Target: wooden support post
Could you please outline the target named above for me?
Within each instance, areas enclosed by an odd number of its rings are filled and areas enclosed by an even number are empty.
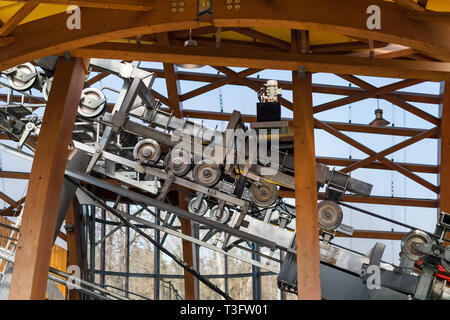
[[[319,240],[317,235],[318,229],[316,168],[315,155],[313,109],[312,96],[312,76],[310,72],[299,73],[298,71],[292,71],[293,97],[294,127],[294,144],[296,213],[297,211],[296,226],[297,264],[298,290],[298,300],[304,300],[321,299],[320,262]],[[300,40],[297,34],[300,31],[293,31],[293,51],[301,50]]]
[[[169,106],[174,115],[179,118],[183,118],[183,110],[182,103],[180,99],[180,85],[178,77],[177,67],[174,64],[168,63],[163,64],[168,97]],[[185,297],[186,300],[196,300],[198,297],[198,284],[194,276],[185,270],[184,273]],[[183,261],[190,267],[195,267],[195,245],[182,239],[183,255]],[[182,234],[193,236],[194,232],[193,225],[189,219],[180,218]],[[187,203],[185,200],[185,192],[178,192],[178,203],[180,208],[187,210]],[[158,35],[159,42],[167,44],[171,42],[168,33]]]
[[[82,268],[83,270],[84,265],[83,258],[81,233],[80,210],[80,206],[77,199],[75,197],[67,213],[66,217],[67,251],[67,266],[78,266],[81,272],[79,276],[82,277],[83,273]],[[68,296],[69,300],[81,300],[81,293],[76,290],[68,290]]]
[[[43,120],[31,172],[17,250],[9,298],[14,299],[45,299],[48,271],[59,202],[68,152],[68,146],[71,140],[73,128],[86,73],[86,61],[78,58],[64,59],[59,59]]]
[[[190,273],[185,270],[184,273],[185,300],[194,300],[198,299],[198,284],[194,276]],[[196,269],[197,267],[195,261],[196,261],[195,256],[195,245],[188,241],[182,241],[183,255],[183,259],[186,264],[190,267]],[[180,218],[181,224],[181,230],[184,235],[194,236],[194,227],[191,221],[184,218]],[[179,207],[187,211],[187,203],[185,199],[185,193],[179,191],[178,194],[179,203]]]
[[[439,172],[438,177],[438,184],[440,184],[439,195],[439,202],[438,215],[442,210],[450,214],[450,81],[441,82],[440,98],[441,97],[440,107],[439,111],[441,119],[441,127],[440,138],[438,144],[438,168]]]

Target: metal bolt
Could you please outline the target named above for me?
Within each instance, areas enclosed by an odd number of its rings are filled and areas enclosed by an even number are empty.
[[[179,12],[183,12],[184,10],[184,8],[179,8]]]

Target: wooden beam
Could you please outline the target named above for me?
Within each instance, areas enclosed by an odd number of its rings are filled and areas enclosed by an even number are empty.
[[[180,85],[177,74],[177,66],[171,63],[163,63],[166,82],[166,84],[168,95],[168,99],[169,107],[176,117],[181,118],[183,117],[183,109],[181,100],[179,95],[180,89]]]
[[[313,111],[312,98],[312,75],[308,72],[301,76],[297,71],[292,71],[293,98],[294,128],[294,144],[295,188],[296,210],[298,213],[296,221],[297,278],[298,278],[298,300],[320,300],[322,297],[321,293],[320,270],[320,255],[319,240],[317,235],[318,225],[316,172]],[[293,41],[300,43],[299,35],[300,31],[294,30],[291,37]],[[301,50],[300,46],[293,46],[294,51]]]
[[[18,2],[23,2],[27,4],[38,4],[42,3],[62,5],[68,6],[70,5],[74,5],[82,7],[96,8],[107,9],[130,10],[135,11],[147,11],[155,9],[155,2],[151,0],[43,0],[39,1],[35,0],[18,0]]]
[[[329,85],[313,83],[313,92],[320,93],[338,95],[353,95],[353,94],[366,91],[366,90],[356,87]],[[392,95],[397,96],[403,100],[407,101],[434,104],[439,104],[439,95],[401,91],[396,91],[391,93]],[[194,81],[212,83],[221,80],[228,79],[226,76],[222,75],[194,72],[178,71],[178,76],[179,80]],[[278,86],[284,90],[292,90],[292,85],[290,81],[278,80]],[[247,76],[249,80],[261,86],[271,79],[248,77],[249,73]],[[154,72],[157,77],[162,78],[164,77],[164,73],[163,69],[143,68],[148,71]],[[239,82],[234,81],[226,84],[232,84],[234,85],[243,86],[243,84]],[[181,95],[181,100],[188,100],[187,92],[186,94]],[[262,69],[252,69],[256,72]],[[211,90],[215,88],[214,86]],[[2,99],[1,94],[0,99]],[[186,95],[185,99],[183,97]]]
[[[411,0],[394,0],[394,2],[395,2],[401,6],[409,10],[425,12],[425,8],[419,4]]]
[[[415,12],[409,12],[407,13],[407,17],[414,20],[429,22],[429,21],[436,22],[442,22],[447,23],[450,19],[450,12],[435,12],[431,11],[421,12],[417,12],[413,11]]]
[[[379,159],[395,152],[429,137],[435,135],[439,131],[439,127],[435,127],[429,130],[428,130],[408,139],[401,142],[395,145],[385,149],[381,151],[376,154],[365,159],[354,163],[340,170],[341,172],[348,173],[362,167],[375,161]]]
[[[438,200],[434,199],[407,198],[394,197],[372,196],[368,197],[364,196],[350,195],[344,195],[342,202],[362,203],[373,204],[403,206],[419,207],[432,208],[438,208]],[[295,191],[288,189],[280,189],[279,193],[280,197],[285,198],[295,198]],[[325,197],[325,193],[319,193],[319,196],[323,198]]]
[[[83,257],[83,249],[81,231],[81,225],[80,206],[76,197],[75,197],[72,203],[69,207],[65,220],[67,245],[67,266],[78,266],[82,271],[84,266]],[[81,300],[81,293],[76,290],[68,290],[68,296],[69,300]]]
[[[329,157],[317,156],[316,161],[320,163],[332,166],[340,166],[344,167],[349,166],[357,162],[361,161],[361,159],[353,159],[341,158]],[[439,172],[437,166],[424,164],[416,164],[410,163],[396,162],[400,165],[404,167],[408,170],[412,172],[416,172],[436,174]],[[366,164],[362,167],[364,168],[386,170],[393,170],[393,169],[378,161],[372,163]]]
[[[398,96],[394,96],[381,90],[361,79],[352,75],[337,75],[350,82],[355,84],[364,89],[373,91],[375,90],[379,98],[384,99],[413,114],[436,125],[440,125],[440,119],[426,112],[421,109],[410,104],[404,101],[400,98]],[[401,81],[390,85],[397,88],[394,90],[396,90],[401,86],[403,81]],[[413,85],[421,82],[415,82],[418,80],[403,80],[405,81],[409,81],[410,85]]]
[[[0,171],[0,178],[13,179],[28,179],[30,175],[30,173],[26,172],[22,172],[4,171]]]
[[[251,29],[247,28],[237,28],[232,30],[238,33],[245,35],[256,40],[259,40],[265,43],[286,51],[290,51],[290,43],[275,37],[256,30]]]
[[[83,88],[88,62],[77,58],[65,59],[61,58],[58,62],[52,86],[44,116],[38,140],[38,144],[32,166],[21,228],[21,234],[17,248],[9,298],[14,300],[21,299],[44,299],[45,295],[48,277],[48,271],[59,202],[68,152],[68,146],[71,139],[80,97]]]
[[[196,278],[190,273],[184,269],[184,280],[185,296],[185,300],[197,300],[198,294],[198,288]],[[197,269],[195,261],[195,244],[188,241],[182,240],[183,258],[184,262],[191,268]],[[194,227],[193,223],[189,220],[185,218],[180,218],[181,228],[182,233],[189,236],[194,236]],[[186,193],[178,191],[179,207],[185,210],[188,210],[187,202],[185,199]]]
[[[373,50],[374,54],[373,58],[382,59],[392,59],[411,55],[417,53],[417,50],[407,47],[393,44],[389,44],[386,46],[381,48],[377,48]],[[360,51],[348,54],[345,56],[364,57],[370,57],[370,50],[363,50],[365,51]]]
[[[7,22],[0,27],[0,37],[5,37],[9,35],[16,27],[19,23],[27,17],[39,4],[40,3],[25,3]]]
[[[440,138],[438,142],[438,166],[439,170],[438,181],[440,188],[438,196],[439,200],[439,212],[442,211],[450,213],[450,82],[441,82],[440,90],[441,102],[439,111],[441,119]]]
[[[7,203],[11,206],[17,207],[17,205],[16,201],[11,198],[2,192],[0,192],[0,199],[1,199]]]
[[[168,95],[168,105],[175,116],[179,118],[183,118],[183,107],[180,98],[180,86],[177,73],[177,67],[171,63],[163,63],[167,91]],[[188,300],[196,300],[198,295],[198,288],[195,277],[185,269],[184,272],[184,277],[185,299]],[[196,267],[195,260],[195,245],[188,241],[182,240],[183,261],[191,268]],[[182,233],[190,236],[194,235],[192,222],[189,220],[184,218],[180,218],[181,228]],[[178,201],[178,206],[185,210],[189,209],[186,199],[185,201],[186,194],[181,191],[177,191]],[[165,44],[169,43],[170,39],[168,33],[158,35],[159,41]]]
[[[44,18],[28,22],[17,26],[14,31],[15,42],[6,48],[0,50],[0,70],[4,70],[25,62],[51,55],[58,55],[62,50],[67,51],[83,46],[91,45],[96,43],[124,38],[133,37],[137,35],[193,28],[197,27],[197,2],[185,2],[183,13],[171,13],[172,6],[170,2],[159,2],[154,11],[143,12],[118,10],[108,10],[96,8],[81,8],[82,22],[82,30],[69,30],[69,32],[60,32],[67,29],[66,23],[68,16],[66,12],[49,16]],[[43,32],[36,32],[38,30]]]
[[[210,91],[220,87],[227,84],[233,84],[235,83],[239,85],[245,85],[237,79],[224,76],[217,75],[216,78],[217,80],[209,84],[193,90],[189,92],[185,93],[180,96],[181,101],[187,100],[199,95]],[[261,69],[247,69],[237,73],[237,76],[239,79],[247,76],[261,71]],[[232,80],[235,79],[235,81]]]
[[[425,131],[424,129],[401,127],[393,127],[389,126],[385,127],[373,127],[366,124],[348,123],[324,121],[322,122],[337,130],[342,131],[365,133],[385,135],[402,136],[407,136],[412,137]],[[206,111],[201,111],[189,109],[184,109],[184,116],[188,118],[202,119],[226,121],[230,120],[231,113],[227,113]],[[240,115],[244,122],[256,122],[256,115],[242,114]],[[289,118],[283,118],[282,120],[288,121],[290,127],[293,127],[293,119]],[[439,136],[436,133],[428,138],[436,139]],[[318,126],[315,127],[320,129]]]
[[[338,95],[352,95],[356,93],[367,91],[357,87],[342,86],[313,83],[313,92]],[[396,96],[405,101],[418,102],[424,103],[439,104],[439,95],[416,92],[399,91],[395,91],[389,94]],[[182,80],[204,82],[211,83],[220,80],[227,79],[227,77],[223,75],[195,72],[178,71],[178,79]],[[284,90],[292,90],[292,85],[290,81],[282,80],[278,80],[278,86]],[[143,68],[146,70],[154,73],[159,78],[164,78],[164,69]],[[256,83],[261,86],[265,84],[270,79],[250,77],[247,76],[249,80]],[[242,83],[234,81],[228,84],[243,86]],[[255,70],[261,71],[261,69],[252,69]],[[186,100],[181,95],[182,100]],[[0,99],[2,99],[1,94]]]
[[[86,82],[88,86],[90,86],[105,78],[111,74],[107,72],[102,72],[87,81]]]
[[[219,6],[214,8],[213,22],[216,27],[269,28],[305,29],[305,30],[343,34],[356,38],[369,39],[411,47],[443,61],[450,61],[450,36],[448,24],[431,23],[424,28],[418,27],[415,21],[408,19],[405,14],[406,9],[394,3],[378,0],[340,1],[321,0],[313,1],[309,0],[283,1],[278,2],[268,1],[249,0],[244,3],[240,3],[240,9],[229,10],[226,6]],[[382,14],[382,29],[367,30],[366,21],[369,16],[365,12],[370,5],[378,5]],[[429,44],[434,42],[434,52]]]
[[[370,156],[374,156],[378,153],[337,130],[326,124],[316,119],[314,119],[316,126],[328,132],[338,138],[346,142],[352,146],[369,155]],[[387,159],[385,157],[381,157],[379,160],[386,165],[391,168],[401,173],[409,178],[414,181],[428,189],[436,193],[438,192],[438,187],[421,177],[411,172],[397,163]]]
[[[349,237],[353,238],[370,239],[375,239],[396,240],[402,240],[404,235],[407,233],[403,232],[388,231],[368,230],[354,230],[352,235],[350,237],[349,235],[338,232],[336,233],[336,237]]]
[[[166,46],[156,45],[138,45],[126,43],[105,43],[72,50],[72,56],[82,57],[91,56],[98,58],[113,59],[119,59],[126,57],[133,60],[150,61],[160,61],[168,63],[187,63],[207,65],[254,68],[269,69],[294,70],[303,65],[308,72],[327,72],[345,74],[352,74],[372,76],[429,80],[450,80],[450,63],[444,62],[374,59],[333,55],[313,54],[304,54],[281,52],[267,52],[259,50],[254,51],[223,48],[219,50],[214,48]]]

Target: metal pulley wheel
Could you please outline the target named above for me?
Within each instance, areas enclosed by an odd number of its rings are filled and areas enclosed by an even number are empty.
[[[401,242],[401,251],[410,259],[414,261],[419,261],[425,259],[426,255],[416,250],[413,245],[415,243],[422,243],[431,244],[432,240],[430,236],[426,233],[422,231],[418,230],[413,230],[405,234]]]
[[[442,265],[446,272],[449,273],[450,273],[450,245],[447,245],[447,246],[444,251],[444,257],[445,258],[441,259]],[[447,261],[446,259],[445,257],[447,257]]]
[[[339,227],[342,222],[343,218],[343,213],[342,209],[338,204],[334,202],[329,200],[324,200],[326,201],[321,201],[318,205],[318,220],[319,228],[323,230],[329,231],[334,230]]]
[[[278,198],[278,190],[277,186],[271,183],[267,182],[261,182],[257,183],[253,183],[249,190],[249,196],[252,202],[259,207],[266,208],[271,206],[275,203]]]
[[[172,171],[175,176],[183,176],[187,174],[190,170],[192,165],[192,157],[186,151],[179,149],[175,150],[172,150],[166,157],[165,161],[165,165],[168,169]]]
[[[196,164],[193,171],[193,177],[196,182],[207,187],[211,187],[217,184],[221,177],[222,173],[220,167],[215,163],[211,160],[204,160]]]
[[[47,78],[44,83],[42,87],[42,94],[45,101],[48,101],[48,97],[51,89],[53,78]]]
[[[191,199],[188,204],[188,211],[191,213],[202,216],[207,212],[208,208],[208,207],[207,203],[205,199],[202,199],[202,200],[198,206],[198,208],[196,207],[196,203],[198,199],[199,198],[195,197]]]
[[[28,90],[33,87],[38,75],[35,68],[33,64],[29,63],[25,63],[6,71],[8,82],[11,87],[16,90],[20,91],[24,91]]]
[[[151,139],[145,139],[137,143],[133,151],[134,160],[135,159],[144,164],[155,163],[160,159],[161,153],[161,149],[159,144],[155,140]]]
[[[229,210],[227,207],[223,207],[222,212],[219,213],[219,205],[215,205],[211,210],[210,214],[210,218],[214,221],[221,223],[225,223],[229,220],[230,214]]]
[[[105,109],[107,100],[103,92],[98,89],[94,88],[84,88],[81,94],[80,102],[78,110],[78,114],[84,117],[90,118],[94,118],[100,115]]]

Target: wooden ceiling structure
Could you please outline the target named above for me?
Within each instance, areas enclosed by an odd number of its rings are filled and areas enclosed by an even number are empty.
[[[58,0],[24,1],[0,1],[0,71],[25,62],[52,55],[66,56],[57,67],[66,72],[56,73],[53,86],[61,92],[50,95],[31,175],[24,173],[1,172],[0,176],[29,178],[28,198],[36,199],[26,203],[11,292],[15,299],[38,299],[44,296],[50,253],[55,200],[59,197],[65,161],[57,151],[68,143],[69,133],[63,128],[74,119],[74,101],[80,97],[80,81],[85,75],[88,58],[98,58],[163,62],[164,69],[152,70],[159,77],[166,79],[168,97],[156,92],[151,92],[178,116],[203,119],[228,120],[229,114],[183,109],[184,101],[228,84],[238,85],[258,90],[266,80],[251,76],[265,69],[292,70],[292,81],[278,81],[281,88],[293,91],[293,101],[282,98],[280,103],[295,114],[289,123],[294,129],[295,169],[309,174],[296,176],[296,190],[280,190],[281,196],[296,198],[297,212],[302,212],[301,219],[297,219],[298,282],[300,299],[320,299],[319,246],[317,239],[317,197],[315,175],[315,162],[344,167],[341,171],[349,173],[359,168],[394,170],[435,193],[436,199],[346,196],[343,201],[404,206],[426,207],[444,211],[450,211],[450,1],[444,0],[295,0],[287,1],[265,0],[216,0],[208,11],[211,1],[195,0],[152,1],[145,0]],[[321,121],[314,118],[315,114],[373,97],[384,99],[431,124],[431,129],[388,127],[377,128],[366,125]],[[314,128],[322,129],[366,154],[367,159],[348,159],[314,156]],[[438,139],[438,166],[415,163],[392,162],[386,156],[424,139]],[[378,153],[343,132],[358,132],[409,137],[405,140]],[[316,72],[333,73],[357,87],[313,84],[310,75]],[[441,82],[441,93],[437,95],[410,92],[403,89],[426,81]],[[177,70],[176,63],[210,65],[223,75]],[[66,25],[71,12],[65,12],[70,4],[81,7],[81,28],[70,30]],[[379,88],[360,79],[358,75],[405,79]],[[313,92],[345,96],[340,99],[313,106],[312,97]],[[374,5],[379,7],[380,29],[369,29],[367,22],[372,14],[367,8]],[[207,84],[189,92],[181,93],[178,84],[183,80],[203,82]],[[412,104],[417,102],[440,105],[439,118]],[[354,236],[378,238],[397,238],[397,234],[361,231]],[[421,177],[416,173],[432,173],[438,176],[438,186]],[[195,297],[193,280],[187,280],[186,293],[191,298]],[[17,202],[2,194],[0,196],[13,207],[22,205],[24,199]],[[190,33],[198,45],[194,47],[184,47]],[[91,85],[109,75],[100,73],[87,82]],[[243,115],[246,121],[254,121],[256,115]],[[183,230],[189,234],[189,222],[184,221]],[[244,67],[244,71],[236,72],[229,67]],[[189,257],[189,246],[185,244],[183,252]],[[185,261],[192,265],[192,256]]]

